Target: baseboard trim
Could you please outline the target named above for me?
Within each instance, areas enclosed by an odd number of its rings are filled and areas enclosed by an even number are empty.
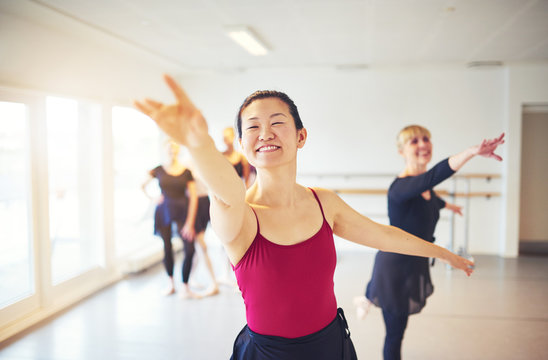
[[[519,245],[519,255],[533,255],[548,256],[548,240],[544,241],[522,240],[520,240]]]

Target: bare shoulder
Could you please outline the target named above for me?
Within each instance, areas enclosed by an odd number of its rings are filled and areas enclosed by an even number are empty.
[[[333,224],[335,218],[341,208],[342,200],[333,190],[317,187],[310,188],[316,193],[319,199],[325,214],[326,218],[330,224]]]
[[[323,206],[323,202],[329,203],[334,202],[340,201],[340,197],[332,190],[324,188],[318,187],[311,187],[311,188],[318,196]]]

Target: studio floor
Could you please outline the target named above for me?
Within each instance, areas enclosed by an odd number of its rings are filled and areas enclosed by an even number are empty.
[[[244,308],[240,293],[230,285],[221,286],[219,295],[198,300],[185,300],[175,296],[163,297],[161,293],[166,281],[162,265],[157,265],[137,275],[133,275],[81,302],[51,319],[7,341],[0,345],[0,359],[4,360],[157,359],[177,359],[206,360],[229,359],[234,338],[245,323]],[[470,279],[457,270],[448,270],[445,265],[438,263],[431,269],[435,290],[422,313],[411,316],[405,337],[402,353],[404,359],[485,360],[548,359],[548,257],[520,257],[516,259],[505,259],[493,256],[476,256],[476,271]],[[335,289],[339,305],[345,310],[359,359],[381,359],[384,327],[380,310],[374,307],[365,320],[358,320],[352,298],[363,293],[372,268],[374,253],[344,250],[339,252],[335,283]],[[204,270],[199,270],[195,280],[208,285]]]

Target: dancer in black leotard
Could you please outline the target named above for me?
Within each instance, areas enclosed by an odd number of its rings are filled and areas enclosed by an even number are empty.
[[[492,153],[497,146],[504,143],[503,134],[498,138],[483,142],[447,159],[443,160],[426,172],[427,165],[432,155],[432,145],[430,141],[430,132],[422,126],[412,125],[403,129],[398,136],[398,152],[405,158],[406,168],[392,183],[388,192],[388,212],[390,224],[430,242],[434,241],[434,230],[439,217],[439,211],[444,208],[460,213],[460,207],[446,202],[437,196],[432,188],[452,175],[472,158],[479,155],[501,160],[499,156]],[[367,300],[360,305],[365,308],[369,306],[368,300],[382,309],[386,330],[386,334],[383,353],[385,360],[400,359],[402,342],[409,315],[420,312],[426,303],[426,298],[432,294],[433,290],[427,258],[379,251],[376,256],[371,280],[367,286],[366,295]]]
[[[198,199],[198,206],[195,223],[195,230],[197,243],[199,244],[202,251],[205,263],[208,271],[211,277],[212,282],[208,289],[201,295],[206,296],[212,296],[219,293],[218,283],[212,263],[208,253],[208,248],[205,239],[205,232],[210,220],[210,200],[208,195],[207,188],[197,175],[195,171],[193,174],[196,187],[196,191]]]
[[[190,170],[184,167],[178,159],[179,145],[171,140],[167,144],[170,157],[168,164],[158,166],[149,172],[150,177],[145,182],[141,188],[150,199],[147,190],[147,185],[156,177],[161,191],[161,196],[157,203],[155,212],[154,233],[162,238],[164,245],[164,264],[166,272],[170,279],[170,285],[165,294],[170,295],[176,292],[173,278],[174,260],[172,245],[172,228],[175,223],[177,230],[177,235],[183,240],[184,258],[182,268],[182,274],[183,290],[180,297],[197,297],[189,288],[188,282],[193,258],[195,251],[195,224],[198,202],[194,180]]]

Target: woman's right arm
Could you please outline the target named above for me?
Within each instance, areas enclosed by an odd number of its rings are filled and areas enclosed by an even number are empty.
[[[201,179],[205,182],[212,197],[211,208],[213,228],[222,241],[226,243],[232,242],[240,234],[247,211],[249,211],[248,206],[245,202],[245,187],[231,164],[217,149],[208,132],[208,127],[206,121],[199,110],[194,105],[180,86],[170,77],[165,74],[164,79],[176,98],[176,102],[172,104],[165,104],[149,99],[142,101],[135,101],[135,105],[139,110],[153,119],[166,134],[187,148]]]
[[[148,175],[148,177],[143,183],[141,186],[141,188],[146,197],[150,199],[148,200],[154,200],[154,198],[149,194],[147,190],[148,186],[152,181],[154,178],[151,173],[150,171]]]
[[[378,249],[384,251],[423,257],[434,257],[446,261],[452,266],[465,272],[468,276],[472,274],[474,263],[453,253],[446,249],[417,237],[394,226],[380,224],[373,221],[353,209],[331,190],[316,189],[324,208],[328,221],[331,220],[333,233],[338,236],[358,244]]]

